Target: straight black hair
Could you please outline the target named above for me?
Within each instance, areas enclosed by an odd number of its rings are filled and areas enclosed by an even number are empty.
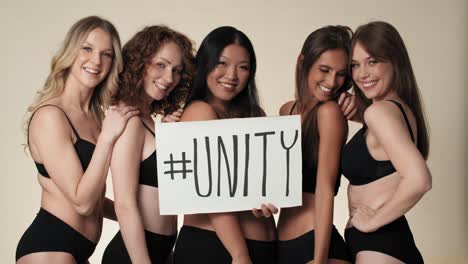
[[[256,56],[251,42],[247,36],[242,32],[233,27],[227,26],[223,26],[215,29],[208,34],[203,40],[197,53],[195,61],[197,69],[191,86],[191,90],[187,100],[187,105],[196,100],[206,100],[208,93],[207,76],[217,65],[222,51],[228,46],[232,44],[236,44],[245,48],[248,52],[250,61],[249,76],[247,87],[240,92],[232,101],[236,115],[235,117],[248,117],[259,116],[261,112],[259,105],[256,85],[255,81],[256,65]]]

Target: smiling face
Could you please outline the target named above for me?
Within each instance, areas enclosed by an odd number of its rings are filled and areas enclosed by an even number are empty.
[[[173,89],[179,84],[183,70],[182,57],[182,51],[178,45],[173,42],[169,42],[162,45],[154,55],[146,69],[143,79],[144,79],[144,89],[147,95],[153,99],[158,101],[163,99],[168,96]]]
[[[249,79],[250,71],[250,61],[248,51],[243,47],[236,44],[232,44],[225,47],[221,53],[217,64],[207,76],[207,80],[206,80],[209,91],[208,100],[213,101],[217,101],[223,103],[229,102],[239,94],[246,86]]]
[[[88,89],[91,89],[97,86],[108,74],[111,68],[114,54],[113,50],[112,39],[110,34],[99,28],[94,28],[88,35],[79,48],[79,50],[74,62],[71,67],[67,81],[77,82],[81,86]]]
[[[391,63],[387,62],[383,62],[378,60],[367,52],[363,46],[358,41],[353,49],[352,64],[351,62],[352,73],[352,77],[355,83],[368,99],[375,100],[381,100],[388,94],[391,89],[393,78],[393,68]]]
[[[347,63],[348,57],[344,49],[333,49],[332,50],[328,50],[322,53],[318,59],[312,66],[308,74],[307,80],[308,86],[308,92],[314,97],[320,101],[326,101],[334,97],[339,89],[342,87],[346,78]]]

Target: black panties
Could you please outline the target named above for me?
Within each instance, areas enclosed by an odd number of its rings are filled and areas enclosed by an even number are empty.
[[[149,255],[150,255],[151,263],[160,263],[162,264],[167,262],[168,258],[171,253],[176,239],[176,235],[163,235],[155,233],[150,232],[145,229],[145,237]],[[118,263],[116,264],[132,263],[124,242],[120,230],[114,237],[108,245],[105,250],[103,255],[102,264],[110,263],[108,264]]]
[[[232,258],[214,231],[199,228],[190,226],[183,226],[180,231],[177,241],[174,254],[174,263],[177,264],[191,263],[222,264],[229,264],[232,262]],[[272,263],[276,262],[276,241],[261,241],[246,239],[246,242],[252,262],[255,264]]]
[[[302,264],[314,260],[315,237],[314,230],[312,230],[292,240],[282,241],[278,241],[278,264]],[[328,257],[330,259],[336,259],[345,260],[351,262],[351,256],[344,240],[333,225],[330,242]]]
[[[403,216],[390,223],[380,228],[377,231],[369,233],[364,233],[353,227],[345,230],[345,237],[354,259],[360,251],[374,251],[386,254],[398,259],[403,262],[410,264],[417,264],[424,263],[423,259],[416,245],[411,231],[406,218]]]
[[[17,260],[26,255],[39,252],[63,252],[70,253],[78,263],[84,262],[91,256],[95,249],[96,244],[85,237],[66,223],[52,214],[41,208],[33,222],[25,232],[19,242],[16,251],[16,260]]]

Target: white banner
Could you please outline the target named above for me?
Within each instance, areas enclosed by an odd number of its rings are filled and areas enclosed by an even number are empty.
[[[159,191],[160,213],[164,215],[236,211],[249,210],[253,208],[259,208],[262,203],[272,203],[279,207],[299,206],[302,202],[302,169],[300,116],[292,116],[245,118],[190,122],[158,123],[156,128],[158,177]]]

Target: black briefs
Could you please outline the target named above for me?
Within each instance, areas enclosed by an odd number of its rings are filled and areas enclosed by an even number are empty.
[[[164,235],[155,233],[145,230],[145,237],[149,255],[152,263],[158,263],[165,264],[171,253],[176,239],[176,235]],[[116,264],[132,263],[124,242],[120,230],[110,242],[106,248],[103,255],[102,262],[104,264],[108,263],[111,264],[117,263]]]
[[[41,208],[33,222],[25,232],[19,242],[16,251],[16,261],[27,254],[42,252],[63,252],[70,253],[75,259],[79,263],[85,262],[91,256],[95,249],[96,244],[88,239],[63,221],[52,214]]]
[[[232,264],[232,258],[214,231],[184,225],[181,229],[177,241],[174,254],[174,264],[196,263],[217,264]],[[274,263],[276,262],[276,241],[261,241],[246,239],[248,250],[253,264]]]
[[[411,231],[406,218],[403,216],[373,232],[369,233],[364,233],[352,227],[345,230],[345,238],[354,259],[360,251],[374,251],[386,254],[398,259],[408,264],[420,264],[424,263],[423,259],[416,245]]]
[[[294,239],[283,241],[278,241],[277,248],[278,264],[302,264],[314,260],[315,235],[313,230],[312,230]],[[328,257],[330,259],[337,259],[351,262],[351,255],[349,252],[345,242],[335,227],[333,225],[331,236]]]

